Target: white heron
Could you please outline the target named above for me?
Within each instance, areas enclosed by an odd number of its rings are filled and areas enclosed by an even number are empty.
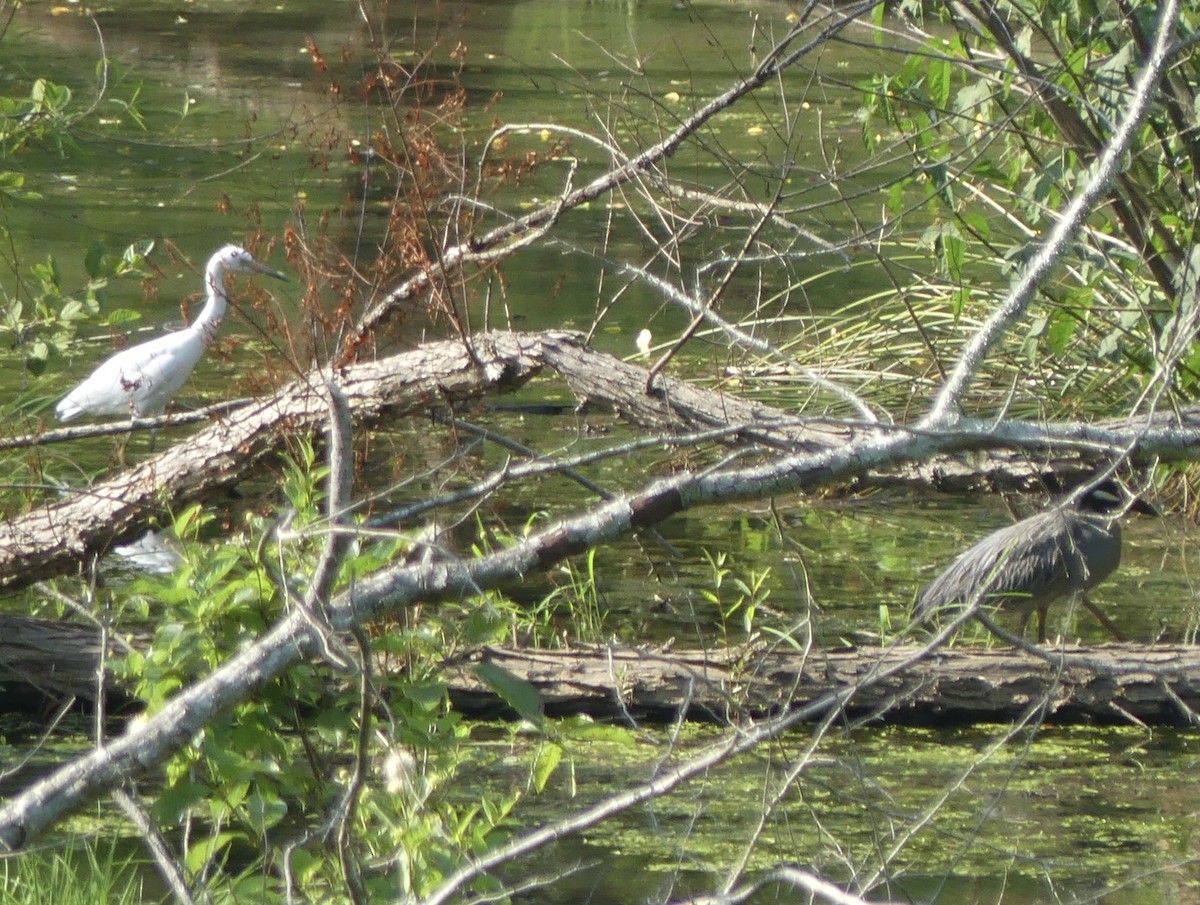
[[[57,404],[55,413],[64,423],[84,414],[95,416],[124,415],[133,417],[160,415],[184,383],[208,346],[214,341],[227,307],[226,274],[233,272],[261,273],[283,280],[287,279],[284,275],[257,262],[240,246],[229,244],[216,251],[207,263],[205,274],[207,301],[199,316],[187,327],[121,350],[107,359]]]

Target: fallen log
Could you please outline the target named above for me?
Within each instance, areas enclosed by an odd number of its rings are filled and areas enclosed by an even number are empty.
[[[628,421],[648,428],[679,432],[727,429],[726,442],[757,445],[788,452],[825,450],[860,441],[882,425],[799,414],[660,374],[647,392],[648,370],[589,348],[569,334],[555,334],[541,346],[546,366],[563,378],[582,405],[610,409]],[[1061,491],[1075,486],[1093,474],[1098,460],[1059,445],[1049,444],[1041,448],[969,448],[950,454],[937,454],[924,461],[895,463],[884,470],[871,470],[859,476],[854,486],[829,488],[843,494],[864,487],[897,486],[955,492],[1006,489],[1028,492]],[[1193,429],[1200,424],[1200,409],[1190,408],[1161,414],[1153,420],[1156,425]],[[1117,429],[1127,424],[1123,419],[1098,422],[1095,427]]]
[[[251,402],[150,459],[59,501],[0,522],[0,588],[16,587],[63,572],[93,551],[101,551],[141,530],[149,517],[244,478],[263,457],[285,447],[288,436],[319,431],[329,417],[323,381],[334,378],[343,392],[357,422],[370,424],[387,415],[392,417],[459,402],[490,392],[510,391],[522,385],[543,366],[537,347],[542,334],[495,333],[476,336],[471,351],[459,342],[434,343],[380,360],[306,375],[273,394]]]
[[[50,702],[56,703],[74,698],[93,702],[98,695],[102,645],[98,629],[68,622],[17,615],[0,615],[0,712],[39,712]],[[128,697],[119,688],[108,687],[109,704],[123,703]]]
[[[454,708],[479,718],[511,718],[515,713],[479,673],[484,662],[534,686],[547,716],[588,715],[597,719],[659,723],[685,718],[720,723],[735,723],[807,704],[830,691],[857,684],[880,667],[913,657],[915,646],[818,649],[805,653],[744,648],[697,651],[620,647],[559,650],[484,647],[447,662],[442,673]],[[1060,723],[1129,722],[1178,725],[1191,722],[1200,707],[1200,646],[1111,644],[1090,648],[1067,646],[1052,651],[1083,662],[1061,668],[1015,649],[944,649],[934,652],[913,669],[856,694],[846,708],[852,716],[876,716],[880,721],[925,724],[1008,722],[1034,710],[1043,720]],[[19,616],[0,616],[0,710],[21,707],[27,701],[70,696],[92,701],[96,695],[100,645],[96,628]],[[114,703],[128,703],[124,690],[110,680],[104,684]]]
[[[536,687],[548,716],[585,713],[598,718],[661,722],[679,718],[731,723],[809,704],[830,691],[857,685],[880,668],[912,658],[917,648],[905,645],[808,651],[732,649],[701,651],[659,651],[626,647],[560,651],[484,648],[448,665],[444,674],[454,707],[476,717],[506,714],[506,706],[476,672],[485,661]],[[845,708],[852,717],[873,716],[884,722],[931,724],[1010,722],[1033,710],[1039,719],[1056,723],[1127,722],[1178,725],[1200,722],[1200,647],[1124,643],[1094,647],[1068,646],[1051,649],[1075,664],[1063,667],[1014,649],[939,649],[915,667],[857,693]]]

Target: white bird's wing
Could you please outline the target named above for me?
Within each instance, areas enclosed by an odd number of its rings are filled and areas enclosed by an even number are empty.
[[[200,331],[186,329],[171,333],[138,347],[143,353],[133,365],[142,380],[138,392],[138,413],[145,415],[161,413],[185,382],[203,354],[205,346]]]
[[[66,421],[86,412],[95,415],[150,415],[160,413],[186,380],[204,351],[203,338],[197,330],[185,329],[167,334],[118,352],[99,365],[94,372],[58,403],[56,411],[60,419]]]

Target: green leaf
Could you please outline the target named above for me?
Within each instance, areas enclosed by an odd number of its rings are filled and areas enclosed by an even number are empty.
[[[145,264],[145,260],[153,250],[156,243],[152,240],[142,240],[131,244],[123,251],[122,262],[123,267],[118,269],[118,273],[122,273],[128,270],[138,270]]]
[[[962,220],[979,238],[986,239],[991,237],[992,229],[990,220],[981,212],[977,210],[968,209],[963,211],[961,215]]]
[[[960,317],[968,304],[971,300],[970,285],[963,285],[954,290],[950,298],[952,308],[952,312],[955,318]]]
[[[543,704],[539,693],[533,685],[495,663],[485,661],[478,666],[476,675],[507,703],[521,718],[540,726],[543,719]]]
[[[142,320],[142,314],[137,310],[125,308],[118,308],[112,310],[107,316],[105,320],[106,324],[110,326],[118,326],[137,321]]]
[[[54,111],[61,111],[70,103],[71,92],[68,87],[42,79],[38,79],[31,94],[34,99],[44,104],[47,109]]]
[[[957,229],[949,227],[943,231],[940,247],[942,264],[947,274],[957,282],[963,279],[963,266],[965,261],[966,245]]]
[[[275,794],[265,794],[260,786],[252,792],[247,801],[247,809],[249,821],[256,832],[262,835],[286,816],[288,809],[286,803]]]
[[[205,521],[202,517],[202,508],[199,502],[188,506],[174,515],[174,528],[176,536],[182,539],[194,539],[193,535],[202,525]]]
[[[1104,336],[1096,348],[1096,355],[1101,358],[1108,358],[1115,355],[1119,348],[1122,337],[1120,331],[1114,330]]]
[[[240,834],[229,832],[223,832],[203,837],[191,845],[187,853],[185,863],[190,873],[197,874],[206,869]]]
[[[1078,330],[1078,322],[1076,318],[1065,312],[1057,312],[1051,318],[1050,324],[1047,334],[1047,339],[1050,349],[1056,354],[1062,354]]]
[[[542,792],[560,763],[564,752],[562,747],[555,743],[547,743],[540,746],[535,757],[532,773],[533,784],[536,791]]]
[[[487,644],[498,640],[504,636],[508,629],[508,619],[494,606],[486,603],[472,609],[464,627],[464,632],[467,643],[474,645]]]
[[[106,249],[103,243],[99,241],[93,241],[89,246],[85,255],[84,263],[86,272],[91,278],[96,279],[102,276],[104,260]]]
[[[304,848],[296,847],[291,850],[290,861],[291,874],[301,887],[313,879],[325,862]]]
[[[6,195],[17,200],[36,200],[42,196],[36,192],[24,190],[25,180],[23,175],[10,171],[2,171],[0,175],[0,194]]]
[[[166,823],[178,823],[185,815],[188,810],[207,795],[209,791],[208,787],[201,783],[191,779],[185,778],[170,784],[160,792],[154,804],[154,811],[159,820]]]
[[[952,70],[949,61],[937,61],[927,59],[927,88],[936,107],[940,110],[948,109],[949,103]]]
[[[227,784],[222,791],[223,802],[231,808],[236,808],[245,800],[250,791],[250,786],[249,782],[242,782],[238,783]]]
[[[405,697],[427,712],[435,710],[445,703],[447,691],[444,684],[436,681],[407,683],[403,687],[403,693]]]

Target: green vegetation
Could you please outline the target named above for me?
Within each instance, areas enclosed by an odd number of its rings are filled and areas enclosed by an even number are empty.
[[[57,905],[94,905],[102,902],[111,905],[127,905],[158,900],[158,896],[147,896],[142,876],[145,866],[128,853],[122,853],[115,842],[100,842],[90,838],[83,838],[53,850],[32,853],[21,858],[0,858],[0,902],[4,905],[36,905],[53,902]]]

